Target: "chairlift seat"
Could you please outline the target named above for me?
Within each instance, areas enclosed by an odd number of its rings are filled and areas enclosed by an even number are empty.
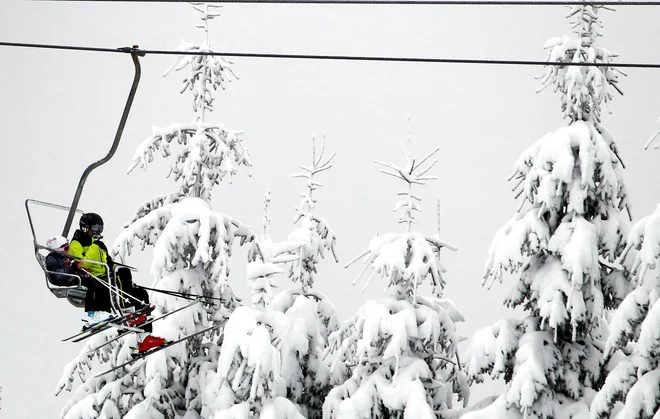
[[[69,303],[78,308],[84,308],[85,304],[85,300],[87,292],[87,288],[83,286],[78,286],[74,287],[60,287],[50,288],[50,291],[58,298],[66,298]]]
[[[45,256],[36,249],[35,250],[35,255],[44,273],[49,290],[58,298],[65,298],[69,303],[78,308],[84,308],[87,291],[87,287],[80,285],[68,287],[64,286],[57,286],[51,285],[48,272],[45,265]]]

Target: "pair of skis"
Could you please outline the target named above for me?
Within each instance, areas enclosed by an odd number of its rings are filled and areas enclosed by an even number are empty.
[[[136,354],[132,354],[132,359],[108,370],[103,372],[96,375],[97,378],[117,370],[128,366],[140,360],[145,358],[150,355],[172,346],[190,339],[196,336],[201,335],[222,326],[225,322],[223,321],[191,334],[183,337],[176,340],[167,342],[157,347],[147,351],[140,353]]]
[[[170,315],[180,311],[188,308],[200,302],[204,299],[200,297],[194,300],[188,304],[177,309],[164,314],[158,317],[150,319],[144,322],[139,324],[138,327],[142,327],[164,318]],[[130,331],[120,330],[117,336],[111,339],[100,345],[89,350],[88,354],[93,353],[111,343],[116,341],[129,332]],[[141,328],[139,331],[143,331]]]
[[[66,341],[78,342],[88,338],[101,332],[113,327],[131,331],[140,331],[142,330],[134,327],[126,326],[124,323],[136,318],[141,315],[150,313],[155,308],[152,306],[146,306],[131,313],[119,316],[112,316],[106,319],[85,325],[81,331],[73,335],[61,340]]]

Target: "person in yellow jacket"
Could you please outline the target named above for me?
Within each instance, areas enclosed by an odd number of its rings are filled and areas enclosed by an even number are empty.
[[[86,213],[81,216],[79,223],[80,228],[76,230],[69,245],[69,254],[79,260],[78,266],[99,279],[90,281],[90,286],[87,292],[85,303],[85,311],[89,313],[94,312],[112,312],[111,296],[115,296],[108,288],[109,278],[114,278],[117,288],[134,298],[128,304],[122,303],[120,309],[129,306],[140,308],[149,304],[148,294],[144,288],[133,286],[131,271],[125,268],[118,269],[115,276],[114,269],[114,263],[108,254],[106,245],[101,241],[104,224],[102,218],[97,213]],[[148,323],[144,328],[145,332],[138,335],[138,351],[141,352],[165,344],[165,339],[151,335],[152,325]],[[128,325],[140,327],[139,324],[147,320],[147,315],[143,314]],[[96,264],[90,261],[102,262]],[[105,285],[98,282],[104,281]]]
[[[86,213],[81,216],[79,224],[80,228],[75,231],[69,246],[69,254],[82,261],[78,263],[78,266],[103,281],[108,282],[109,274],[106,264],[109,268],[112,262],[107,253],[107,248],[101,240],[103,229],[103,220],[97,213]],[[110,293],[108,288],[96,281],[92,281],[88,290],[85,305],[85,312],[105,311],[110,312],[111,308]],[[100,262],[101,264],[90,261]]]
[[[92,213],[85,213],[80,220],[80,228],[76,230],[69,246],[69,254],[78,258],[90,260],[108,264],[107,246],[100,240],[102,238],[101,234],[103,230],[103,220],[98,214]],[[79,266],[83,268],[96,277],[107,277],[108,273],[105,266],[84,260]]]

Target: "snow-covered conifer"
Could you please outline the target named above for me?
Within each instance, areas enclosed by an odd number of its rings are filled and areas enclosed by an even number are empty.
[[[223,125],[205,122],[205,110],[212,110],[213,91],[231,76],[230,62],[220,57],[202,56],[184,56],[172,68],[179,70],[189,66],[191,72],[184,82],[184,89],[193,90],[196,120],[188,124],[174,124],[164,129],[153,127],[151,136],[139,145],[129,172],[136,167],[145,168],[159,149],[165,158],[172,154],[171,143],[180,144],[170,171],[177,183],[177,190],[169,195],[157,196],[139,207],[135,216],[115,241],[110,252],[113,258],[123,260],[130,254],[137,239],[142,249],[149,245],[154,247],[151,274],[156,288],[170,293],[151,293],[151,301],[156,307],[155,316],[174,311],[191,302],[184,295],[203,295],[205,301],[154,323],[154,334],[172,340],[187,336],[212,324],[226,320],[229,314],[237,305],[237,300],[227,281],[229,274],[228,261],[235,238],[239,238],[241,244],[253,240],[254,234],[251,229],[235,218],[212,210],[210,201],[212,188],[227,175],[232,176],[240,166],[251,166],[247,150],[238,138],[239,132],[225,129]],[[95,354],[100,362],[114,366],[131,359],[131,347],[136,347],[136,336],[131,334],[96,351],[90,351],[115,336],[113,331],[97,334],[87,342],[77,358],[67,365],[57,390],[70,389],[76,372],[83,382],[72,399],[63,409],[62,416],[67,419],[88,418],[206,418],[203,403],[208,373],[216,370],[219,353],[219,331],[215,330],[203,336],[199,336],[151,355],[144,360],[100,377],[85,377]],[[210,6],[194,5],[201,14],[206,40],[200,45],[183,44],[182,51],[211,51],[208,41],[208,21],[218,15],[211,12]],[[140,283],[146,278],[135,278]]]
[[[295,372],[299,356],[307,352],[307,341],[305,331],[295,327],[285,314],[267,307],[273,296],[274,276],[285,271],[277,265],[291,262],[297,258],[297,252],[304,242],[272,242],[270,235],[270,217],[269,212],[270,192],[266,192],[264,225],[261,237],[254,242],[248,254],[247,278],[252,292],[252,307],[239,307],[230,315],[225,328],[217,370],[209,375],[210,383],[205,395],[209,418],[238,418],[242,419],[262,417],[288,419],[303,419],[295,405],[286,398],[288,383],[291,379],[296,379]]]
[[[404,198],[395,204],[394,211],[401,211],[399,222],[406,225],[406,232],[378,235],[372,240],[368,249],[346,264],[346,267],[364,258],[365,265],[354,282],[358,281],[368,268],[372,271],[364,287],[377,275],[386,280],[386,297],[369,301],[359,309],[357,315],[343,323],[330,337],[329,355],[333,362],[333,378],[337,384],[330,392],[323,406],[324,419],[345,418],[387,418],[398,417],[426,419],[446,418],[454,416],[451,411],[454,393],[467,402],[467,378],[461,370],[456,357],[457,344],[463,339],[456,331],[455,323],[464,319],[450,300],[442,298],[444,269],[438,260],[440,248],[456,249],[436,236],[424,235],[412,230],[420,200],[412,191],[413,184],[423,185],[436,177],[426,174],[437,161],[424,166],[440,149],[436,149],[419,160],[415,160],[402,142],[402,147],[406,162],[403,168],[394,164],[377,163],[385,167],[382,172],[406,182],[406,190],[398,194]],[[432,285],[433,296],[424,297],[419,288],[425,282]]]
[[[305,243],[298,251],[296,259],[290,263],[289,276],[295,283],[300,283],[300,289],[280,291],[269,307],[285,314],[293,323],[307,331],[308,349],[305,354],[300,354],[298,371],[296,377],[288,383],[287,397],[297,404],[307,419],[320,419],[322,415],[322,404],[330,389],[330,378],[329,367],[323,360],[330,333],[337,329],[338,323],[334,305],[322,294],[312,289],[318,274],[317,266],[329,251],[338,263],[336,251],[336,235],[327,222],[315,212],[317,200],[313,193],[323,185],[318,179],[317,175],[331,168],[331,163],[336,153],[324,160],[325,135],[318,151],[316,139],[312,137],[312,161],[310,166],[299,166],[303,171],[292,175],[292,177],[306,179],[307,192],[301,193],[302,199],[299,206],[295,207],[294,222],[300,226],[288,235],[289,241]]]
[[[631,271],[636,281],[636,288],[623,301],[613,316],[610,326],[610,334],[606,346],[606,354],[614,359],[619,349],[626,355],[623,359],[620,355],[613,369],[608,375],[602,388],[592,403],[592,419],[616,417],[622,419],[644,419],[660,417],[660,363],[657,355],[660,349],[660,272],[658,268],[660,261],[660,204],[653,213],[639,220],[632,228],[627,239],[627,246],[619,258],[621,263],[632,250],[636,251]],[[622,408],[616,415],[612,414],[621,406],[617,402],[623,402]],[[651,145],[650,140],[645,147]]]
[[[616,308],[630,291],[627,271],[616,262],[624,250],[628,223],[623,213],[628,204],[621,163],[613,136],[600,122],[601,106],[608,103],[616,86],[617,70],[610,66],[565,66],[566,62],[610,64],[614,54],[596,44],[600,23],[598,13],[602,6],[576,5],[569,14],[577,37],[552,38],[545,44],[549,51],[549,61],[559,62],[549,68],[543,80],[544,86],[552,85],[561,95],[562,109],[570,124],[544,136],[522,153],[511,176],[522,199],[518,212],[496,234],[489,251],[484,283],[489,286],[506,272],[514,273],[516,281],[505,301],[506,306],[521,307],[529,314],[524,320],[503,320],[475,334],[468,351],[467,369],[471,381],[480,381],[486,372],[495,378],[503,376],[507,384],[506,393],[484,410],[470,412],[465,418],[497,417],[556,418],[571,412],[587,412],[594,393],[602,384],[605,366],[606,310]]]
[[[193,107],[198,115],[192,123],[176,123],[164,128],[152,127],[152,134],[138,146],[133,159],[133,164],[128,168],[129,173],[137,167],[145,169],[153,160],[155,152],[160,152],[165,158],[172,154],[172,146],[178,144],[179,148],[170,172],[178,183],[178,192],[171,195],[171,199],[175,199],[179,196],[194,196],[210,201],[212,188],[226,176],[232,177],[242,165],[249,170],[251,164],[248,151],[240,138],[242,131],[228,129],[222,124],[205,122],[205,110],[213,110],[214,92],[219,86],[224,90],[226,82],[237,77],[231,66],[233,62],[223,57],[214,55],[183,55],[163,75],[188,68],[190,72],[184,80],[181,92],[189,90],[193,93]],[[182,43],[177,50],[185,52],[198,52],[205,53],[214,52],[208,42],[208,21],[220,15],[210,10],[218,6],[205,4],[192,6],[202,14],[202,24],[197,26],[205,31],[205,40],[200,44]]]
[[[320,419],[322,403],[329,390],[329,368],[322,360],[330,332],[335,331],[337,324],[334,307],[324,296],[311,290],[317,270],[317,265],[326,250],[335,254],[335,234],[324,220],[313,213],[316,201],[311,193],[323,184],[314,179],[315,175],[330,168],[333,156],[324,161],[322,149],[318,155],[315,142],[313,148],[312,165],[308,167],[301,166],[305,173],[292,175],[307,179],[308,192],[304,194],[302,203],[296,210],[295,222],[300,222],[301,226],[291,233],[285,242],[273,243],[270,237],[269,193],[266,197],[266,207],[262,237],[254,243],[250,251],[247,276],[252,290],[252,308],[241,307],[231,315],[226,327],[220,362],[215,381],[218,391],[212,404],[217,408],[216,417],[246,418],[249,412],[256,417]],[[302,288],[272,294],[274,276],[284,271],[276,265],[283,263],[290,264],[289,276]],[[276,412],[276,416],[267,416],[268,411]]]
[[[301,194],[302,198],[300,205],[295,210],[294,223],[299,223],[300,227],[293,231],[289,236],[289,240],[296,241],[303,241],[306,245],[299,250],[299,259],[290,266],[289,276],[295,282],[300,282],[303,292],[307,292],[312,287],[316,273],[316,267],[320,259],[324,257],[326,251],[330,251],[337,263],[336,248],[336,238],[334,232],[324,219],[313,213],[317,201],[313,194],[315,190],[322,186],[320,182],[314,179],[314,176],[331,168],[331,163],[336,153],[332,154],[327,160],[323,161],[325,146],[325,136],[322,142],[321,148],[317,158],[316,140],[312,138],[312,164],[308,166],[298,165],[303,172],[293,174],[293,178],[303,178],[307,180],[306,185],[309,191]]]

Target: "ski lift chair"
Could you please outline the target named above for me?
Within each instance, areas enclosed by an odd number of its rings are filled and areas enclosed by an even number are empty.
[[[30,209],[30,204],[69,211],[69,207],[32,199],[26,199],[25,204],[26,210],[33,238],[33,244],[35,257],[44,273],[47,287],[57,298],[66,298],[73,306],[84,309],[87,292],[87,287],[83,286],[80,276],[73,274],[57,273],[58,275],[76,278],[78,283],[74,286],[58,286],[51,283],[49,279],[49,275],[53,271],[48,271],[45,264],[45,260],[48,254],[52,252],[63,253],[57,249],[50,248],[39,243],[37,239]],[[118,312],[121,304],[120,300],[125,293],[119,290],[114,282],[108,283],[95,276],[90,274],[91,279],[110,289],[110,293],[114,296],[110,299],[113,311]],[[100,265],[104,268],[105,272],[111,272],[108,264],[102,262],[81,258],[83,259],[76,258],[79,262],[83,262]],[[124,266],[132,270],[137,269],[121,264],[116,264],[112,273],[108,278],[115,278],[116,272],[119,266]],[[83,214],[84,211],[77,209],[76,213]]]

